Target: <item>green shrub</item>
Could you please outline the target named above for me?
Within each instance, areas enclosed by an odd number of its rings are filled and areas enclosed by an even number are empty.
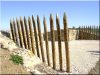
[[[10,60],[11,60],[16,64],[23,64],[23,58],[21,56],[17,55],[9,55],[11,56]]]

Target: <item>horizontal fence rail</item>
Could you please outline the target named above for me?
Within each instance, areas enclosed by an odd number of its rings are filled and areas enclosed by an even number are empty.
[[[28,16],[28,21],[24,15],[24,19],[23,20],[21,16],[20,19],[17,19],[16,17],[16,23],[13,19],[13,22],[11,19],[10,24],[11,32],[10,36],[11,34],[11,39],[16,43],[17,43],[19,47],[31,50],[33,53],[33,54],[37,55],[40,59],[42,59],[43,62],[47,62],[48,66],[50,66],[54,68],[52,69],[56,69],[57,62],[58,61],[56,60],[58,55],[59,59],[59,70],[61,70],[62,72],[63,68],[63,62],[65,61],[66,63],[66,70],[64,71],[70,72],[70,60],[69,45],[68,40],[69,42],[68,35],[68,31],[67,18],[65,13],[64,12],[63,20],[64,32],[63,37],[64,35],[65,47],[65,52],[62,51],[61,36],[60,22],[59,20],[58,13],[56,16],[56,22],[57,32],[58,36],[57,34],[58,42],[58,51],[59,55],[56,54],[56,50],[57,52],[55,43],[54,22],[53,16],[54,15],[50,14],[50,25],[51,41],[51,46],[49,45],[48,36],[48,32],[47,27],[48,29],[46,22],[46,18],[44,17],[43,21],[45,38],[45,45],[44,47],[44,42],[41,31],[41,25],[39,16],[37,16],[37,20],[35,21],[33,14],[31,18],[29,17]],[[65,53],[66,59],[66,60],[63,60],[63,56],[62,56],[63,54],[61,53]],[[50,55],[50,51],[52,51],[52,56]],[[44,50],[46,49],[46,56]],[[52,61],[51,60],[50,58],[52,57]],[[52,62],[52,66],[51,63],[51,61]]]

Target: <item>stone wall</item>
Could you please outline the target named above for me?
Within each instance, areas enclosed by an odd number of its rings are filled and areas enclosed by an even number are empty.
[[[78,38],[78,30],[73,29],[69,29],[69,40],[77,40]]]
[[[69,37],[69,40],[76,40],[78,37],[78,31],[74,29],[70,29],[68,30],[69,34],[68,33]],[[61,30],[61,41],[64,41],[64,30]],[[56,41],[58,41],[57,30],[54,30],[55,40]],[[48,32],[48,40],[51,41],[51,34],[52,33]],[[43,34],[44,39],[45,41],[45,34]]]

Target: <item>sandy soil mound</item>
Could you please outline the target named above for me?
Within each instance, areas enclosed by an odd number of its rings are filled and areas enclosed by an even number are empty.
[[[0,49],[0,64],[1,62],[0,66],[1,68],[0,72],[1,70],[0,74],[31,74],[25,70],[27,69],[25,68],[21,65],[17,65],[13,63],[13,62],[9,60],[10,56],[11,53],[8,51],[4,49]]]

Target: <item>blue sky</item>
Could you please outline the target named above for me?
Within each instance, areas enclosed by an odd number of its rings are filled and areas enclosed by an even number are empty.
[[[32,14],[35,18],[36,20],[36,16],[39,15],[41,23],[41,27],[43,28],[43,16],[45,16],[47,21],[48,29],[50,29],[49,21],[50,15],[50,13],[52,13],[54,18],[55,30],[56,28],[56,20],[55,16],[56,18],[56,13],[58,13],[60,20],[60,24],[62,29],[63,27],[63,13],[66,12],[68,21],[68,27],[72,27],[73,26],[78,27],[80,25],[99,25],[99,2],[97,1],[1,1],[0,21],[1,21],[0,24],[0,30],[2,29],[6,30],[10,30],[9,29],[10,24],[9,26],[10,19],[16,19],[16,17],[20,18],[20,16],[24,17],[25,15],[27,19],[29,15],[31,18]]]

